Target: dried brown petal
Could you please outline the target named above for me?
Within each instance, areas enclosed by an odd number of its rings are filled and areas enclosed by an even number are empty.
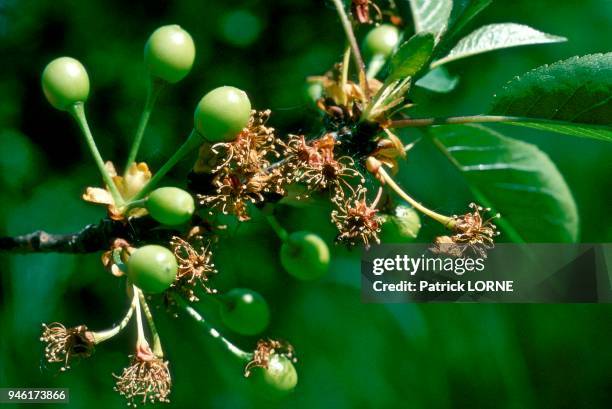
[[[53,363],[62,363],[61,371],[64,371],[70,368],[70,362],[73,357],[90,357],[94,350],[94,338],[92,333],[83,325],[71,328],[67,328],[60,323],[56,322],[48,325],[43,324],[43,331],[40,340],[46,343],[45,350],[45,357],[48,362]]]
[[[109,250],[108,250],[101,255],[101,260],[105,268],[112,274],[117,277],[123,276],[126,272],[121,270],[129,255],[135,250],[125,239],[117,238],[113,242]],[[120,261],[116,260],[118,257]]]
[[[151,179],[152,175],[146,163],[144,162],[132,164],[126,173],[124,177],[118,175],[112,162],[109,161],[105,163],[107,171],[112,178],[122,198],[129,199],[138,193],[147,183]],[[114,200],[108,188],[87,187],[86,192],[82,195],[82,199],[88,202],[106,205],[109,217],[114,220],[124,220],[126,216],[133,217],[141,217],[148,213],[146,209],[142,208],[135,208],[130,210],[127,215],[120,212],[115,205]]]

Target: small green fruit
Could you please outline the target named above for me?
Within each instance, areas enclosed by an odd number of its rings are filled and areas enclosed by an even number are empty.
[[[399,30],[394,26],[386,24],[383,24],[371,30],[366,36],[363,43],[364,54],[369,57],[379,55],[385,58],[392,54],[399,41]]]
[[[245,92],[237,88],[229,86],[222,86],[211,91],[204,96],[197,105],[194,116],[194,122],[195,128],[204,138],[213,143],[222,142],[228,142],[234,140],[239,132],[248,125],[251,113],[251,104],[249,99]]]
[[[80,102],[83,103],[88,99],[90,88],[89,78],[86,70],[82,64],[76,59],[69,57],[60,57],[50,62],[45,68],[42,75],[42,86],[44,94],[51,105],[60,110],[67,110],[73,105]]]
[[[144,56],[145,63],[151,75],[162,79],[170,83],[176,83],[185,77],[191,69],[195,58],[195,46],[192,38],[190,34],[177,25],[168,25],[157,28],[151,35],[145,45]]]
[[[417,212],[411,207],[403,205],[397,205],[391,214],[382,214],[381,217],[383,220],[380,236],[381,241],[384,243],[400,243],[414,240],[417,236],[421,227],[420,218]]]
[[[146,208],[155,220],[163,224],[172,226],[182,224],[190,220],[195,210],[195,203],[191,194],[181,189],[174,187],[164,187],[153,190],[146,201]]]
[[[268,305],[265,299],[258,293],[248,289],[237,288],[230,291],[222,297],[224,303],[220,311],[223,322],[227,327],[236,332],[243,335],[255,335],[261,332],[268,326],[270,318],[270,314]]]
[[[130,257],[128,261],[128,277],[130,281],[145,292],[152,293],[160,293],[169,288],[176,278],[178,268],[176,259],[173,253],[166,248],[158,245],[146,245],[137,249]]]
[[[317,235],[311,232],[303,231],[300,231],[290,234],[288,240],[282,244],[280,255],[281,263],[286,271],[295,277],[302,280],[312,280],[320,277],[327,273],[329,268],[330,254],[329,249],[325,242]]]
[[[313,105],[316,105],[317,101],[322,97],[323,93],[323,85],[319,82],[307,83],[304,90],[304,94],[305,100]]]
[[[275,391],[281,393],[287,393],[292,391],[298,383],[298,376],[295,368],[290,359],[282,355],[274,354],[269,358],[268,368],[263,370],[263,381]]]

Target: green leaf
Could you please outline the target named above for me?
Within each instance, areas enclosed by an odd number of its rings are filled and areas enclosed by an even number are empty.
[[[503,23],[501,24],[493,24],[481,27],[460,40],[450,52],[448,55],[432,63],[431,67],[436,67],[449,62],[478,54],[500,49],[526,45],[552,43],[566,41],[566,38],[544,33],[525,25],[510,23]]]
[[[612,141],[612,59],[612,53],[575,57],[546,66],[539,67],[511,81],[495,96],[491,113],[516,117],[522,117],[520,121],[510,123],[513,125],[524,126],[576,136],[581,136]]]
[[[416,82],[415,85],[429,90],[434,92],[443,93],[448,93],[455,89],[459,81],[458,76],[451,76],[444,67],[439,67],[430,71]]]
[[[411,10],[413,18],[416,33],[426,32],[433,33],[436,43],[448,27],[448,22],[453,5],[452,0],[409,0]]]
[[[589,125],[577,124],[558,121],[546,121],[548,122],[542,121],[536,122],[528,121],[506,122],[504,123],[506,124],[553,132],[573,136],[585,137],[612,142],[612,128],[607,126]]]
[[[507,137],[480,125],[454,125],[437,127],[431,130],[434,143],[460,171],[480,204],[491,207],[502,216],[498,221],[504,239],[520,242],[573,242],[577,240],[579,227],[577,209],[569,189],[563,178],[550,158],[534,145]]]
[[[434,40],[432,33],[417,33],[401,45],[391,59],[390,64],[390,71],[386,81],[388,82],[402,78],[411,77],[417,73],[426,65],[430,58],[433,50]]]
[[[453,3],[453,7],[450,19],[449,28],[449,34],[452,36],[458,33],[474,18],[482,11],[492,3],[492,0],[455,0]]]

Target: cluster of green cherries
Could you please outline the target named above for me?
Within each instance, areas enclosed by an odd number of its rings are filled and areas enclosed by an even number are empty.
[[[90,84],[87,72],[78,60],[68,57],[62,57],[49,62],[42,75],[42,85],[44,93],[51,105],[60,110],[69,112],[78,123],[116,207],[125,210],[141,207],[146,208],[151,217],[161,224],[168,226],[179,226],[188,223],[196,210],[194,198],[189,192],[175,187],[163,187],[155,189],[155,185],[182,156],[206,142],[212,143],[233,141],[241,130],[247,126],[251,113],[251,104],[245,92],[230,86],[219,87],[206,94],[197,105],[194,116],[194,130],[178,153],[174,155],[134,197],[126,198],[122,197],[105,167],[103,160],[96,146],[85,115],[84,105],[89,96]],[[145,62],[151,77],[148,106],[161,85],[175,83],[185,77],[191,69],[195,58],[195,48],[191,36],[178,25],[160,27],[150,37],[145,46]],[[160,293],[168,289],[176,280],[178,271],[177,261],[171,250],[159,245],[144,245],[133,252],[127,262],[127,276],[129,281],[147,293]],[[264,330],[270,319],[269,307],[264,298],[255,291],[237,288],[219,296],[222,320],[227,327],[241,335],[255,335]],[[298,232],[288,235],[283,242],[281,253],[282,264],[290,274],[301,279],[313,279],[321,276],[327,271],[329,262],[329,250],[321,238],[312,233]],[[274,357],[272,364],[262,375],[267,383],[279,390],[291,390],[297,384],[297,375],[291,361],[282,357]],[[126,167],[133,163],[148,117],[140,126]]]
[[[51,105],[60,110],[69,112],[78,123],[116,207],[126,210],[144,206],[153,219],[163,225],[180,226],[189,222],[196,210],[195,202],[190,192],[174,187],[154,188],[164,175],[184,156],[204,143],[231,142],[248,124],[251,113],[251,103],[245,91],[229,86],[222,86],[207,93],[198,103],[194,115],[194,130],[183,145],[138,193],[129,198],[122,197],[105,167],[104,162],[96,146],[85,116],[84,105],[90,93],[89,77],[84,67],[77,59],[62,57],[49,62],[42,75],[43,92]],[[195,58],[195,47],[190,34],[177,25],[167,25],[155,30],[146,43],[144,57],[150,78],[147,102],[127,163],[126,169],[134,162],[153,103],[162,86],[178,82],[190,72]],[[269,218],[282,243],[279,259],[285,270],[297,279],[310,280],[323,276],[329,269],[330,253],[327,245],[317,234],[305,231],[289,233]],[[157,245],[144,245],[133,252],[127,262],[127,276],[132,283],[147,293],[162,293],[176,281],[178,269],[177,261],[170,249]],[[270,314],[266,300],[256,292],[245,289],[234,289],[220,296],[221,316],[225,326],[240,334],[251,335],[259,333],[268,325]],[[381,26],[374,29],[365,39],[364,48],[370,51],[371,64],[378,64],[391,53],[398,40],[397,28],[389,26]],[[413,212],[396,210],[396,214],[386,215],[382,236],[394,241],[406,236],[415,237]],[[291,390],[297,382],[297,376],[290,360],[285,359],[277,363],[263,375],[276,389]]]

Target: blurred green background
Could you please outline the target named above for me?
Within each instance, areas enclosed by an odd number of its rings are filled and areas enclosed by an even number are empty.
[[[223,291],[240,285],[260,291],[272,307],[272,323],[266,334],[290,340],[298,350],[300,383],[292,395],[274,403],[242,376],[242,367],[184,315],[175,320],[160,307],[156,314],[174,380],[171,407],[242,408],[395,408],[493,407],[498,408],[595,408],[612,406],[612,330],[610,305],[365,305],[360,302],[359,252],[334,249],[331,275],[315,283],[298,283],[282,271],[277,260],[278,241],[262,220],[255,218],[249,227],[232,228],[215,255],[221,273],[214,283]],[[80,59],[89,71],[93,89],[87,112],[103,156],[123,163],[145,95],[145,74],[141,60],[144,41],[157,25],[178,23],[193,35],[198,53],[192,74],[164,94],[155,110],[140,156],[155,170],[192,129],[192,109],[202,94],[219,85],[234,85],[246,89],[256,107],[273,109],[272,125],[284,132],[300,133],[312,129],[314,113],[300,94],[306,76],[324,73],[341,56],[344,39],[334,11],[326,1],[298,0],[271,1],[40,1],[0,0],[0,235],[24,233],[39,229],[66,234],[104,217],[104,209],[80,201],[84,187],[99,184],[97,172],[71,118],[49,107],[40,91],[39,76],[48,60],[66,54]],[[41,322],[60,321],[70,326],[85,323],[92,329],[103,329],[118,321],[127,305],[123,283],[104,272],[97,255],[0,255],[0,387],[69,387],[72,408],[121,407],[126,403],[112,390],[114,377],[127,363],[134,336],[130,331],[98,348],[93,358],[78,363],[65,375],[45,366],[39,336]],[[458,90],[448,95],[418,94],[419,111],[437,114],[471,114],[485,111],[494,92],[513,76],[569,56],[610,51],[612,33],[612,1],[603,0],[497,1],[471,25],[514,21],[569,38],[569,43],[504,50],[449,65],[450,72],[462,76]],[[505,133],[538,144],[556,162],[573,193],[580,211],[582,242],[609,242],[612,237],[612,177],[610,144],[529,130],[497,127]],[[450,213],[461,211],[470,200],[469,192],[446,163],[430,154],[426,145],[416,145],[401,173],[402,183],[420,199]],[[323,210],[283,208],[279,217],[289,230],[316,227],[331,245],[335,233]],[[242,338],[228,331],[222,331],[243,348],[251,350],[257,338]],[[190,163],[186,162],[170,175],[181,186]],[[220,321],[212,305],[205,301],[201,307],[215,324]],[[429,187],[447,184],[445,192]]]

